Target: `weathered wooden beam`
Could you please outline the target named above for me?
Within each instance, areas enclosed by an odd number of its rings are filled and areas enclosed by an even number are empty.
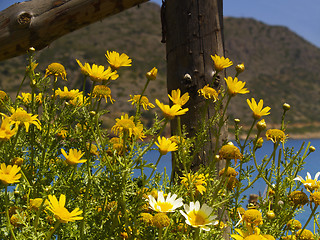
[[[150,0],[33,0],[15,4],[0,12],[0,61],[23,54],[32,46],[37,50],[43,49],[55,40],[66,34],[85,26],[105,18]],[[121,28],[121,26],[113,26],[117,28]]]

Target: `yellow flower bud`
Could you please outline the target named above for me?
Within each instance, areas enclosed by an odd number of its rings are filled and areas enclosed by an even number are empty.
[[[259,131],[261,131],[265,130],[267,126],[265,120],[263,119],[259,121],[256,125],[256,126]]]
[[[313,146],[310,146],[309,149],[310,152],[313,152],[317,149]]]
[[[268,219],[272,220],[273,219],[274,219],[276,215],[275,215],[274,211],[270,210],[266,213]]]
[[[261,148],[263,144],[263,142],[264,142],[262,137],[261,137],[257,140],[256,144],[256,148]]]
[[[283,106],[283,110],[286,111],[290,110],[290,106],[291,107],[288,103],[284,103]]]
[[[155,68],[153,68],[148,72],[147,72],[146,76],[148,80],[155,80],[157,75],[158,70],[156,69],[158,68],[153,67]]]
[[[237,74],[238,74],[242,73],[245,69],[244,63],[242,63],[237,65],[236,64],[235,70],[236,68]]]

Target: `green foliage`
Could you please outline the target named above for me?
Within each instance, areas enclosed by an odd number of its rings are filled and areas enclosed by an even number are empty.
[[[22,86],[28,86],[30,94],[22,94],[19,88],[16,97],[8,101],[2,93],[2,124],[0,130],[1,189],[0,194],[0,239],[194,239],[223,239],[224,234],[235,234],[235,229],[246,231],[251,235],[269,234],[278,239],[292,233],[286,226],[301,210],[302,200],[291,194],[301,189],[301,184],[295,181],[307,157],[314,150],[309,146],[303,146],[297,151],[285,147],[285,117],[288,107],[283,109],[281,128],[266,132],[266,138],[274,143],[273,151],[262,160],[256,159],[256,153],[260,147],[259,142],[265,131],[265,123],[254,117],[243,142],[238,139],[243,132],[238,120],[234,128],[236,146],[221,138],[227,120],[226,111],[243,92],[244,83],[229,81],[226,89],[215,90],[208,86],[199,91],[206,101],[203,112],[210,102],[215,101],[215,115],[208,117],[204,114],[194,137],[188,135],[187,126],[181,126],[180,117],[188,110],[179,104],[167,105],[157,104],[164,116],[152,115],[152,121],[147,124],[141,124],[141,116],[150,114],[143,107],[142,98],[134,102],[134,110],[131,115],[123,114],[113,121],[112,126],[104,126],[102,120],[110,110],[101,104],[111,93],[99,97],[94,89],[98,84],[113,88],[114,83],[124,81],[123,76],[114,81],[109,79],[99,82],[90,82],[91,73],[87,67],[84,71],[82,90],[89,81],[92,87],[87,94],[75,89],[62,92],[58,88],[67,84],[61,77],[61,69],[49,71],[44,75],[34,70],[38,68],[31,49]],[[258,198],[258,205],[252,205],[262,217],[253,224],[247,215],[248,210],[243,214],[239,209],[245,202],[244,192],[259,180],[264,181],[268,187],[268,193]],[[311,187],[306,185],[308,196],[306,200],[313,212],[301,228],[306,227],[311,220],[318,224],[317,208],[320,202],[317,198],[319,183],[316,179],[310,179]],[[172,151],[174,172],[170,175],[155,172],[162,157]],[[161,138],[170,120],[176,122],[172,138]],[[152,150],[159,150],[160,154],[155,164],[145,159],[145,154]],[[148,79],[139,80],[145,84],[140,96],[145,96],[149,86],[158,82]],[[181,94],[177,91],[170,96],[176,100],[189,99],[188,93]],[[270,114],[262,109],[252,109],[256,117]],[[200,158],[205,158],[206,165],[195,166],[194,161]],[[224,68],[231,62],[227,59],[222,61]],[[102,72],[96,71],[94,77],[102,76]],[[214,147],[204,152],[210,142]],[[271,209],[274,214],[274,218],[268,217]],[[212,83],[220,73],[216,71]],[[138,172],[138,176],[133,179],[133,172]],[[161,198],[163,192],[168,203]],[[298,238],[300,233],[292,231]],[[166,212],[162,216],[157,212]],[[255,129],[257,123],[261,126]]]

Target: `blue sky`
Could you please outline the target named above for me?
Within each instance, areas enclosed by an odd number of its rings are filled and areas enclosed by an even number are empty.
[[[320,0],[224,0],[224,16],[241,17],[253,18],[270,25],[278,25],[287,26],[288,28],[315,45],[320,47]],[[17,1],[18,0],[0,0],[0,10],[4,9]],[[154,2],[161,4],[161,0],[151,0]]]

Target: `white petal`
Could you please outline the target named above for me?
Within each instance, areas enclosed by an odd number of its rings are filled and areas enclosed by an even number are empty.
[[[320,176],[320,172],[317,172],[315,176],[315,179],[313,180],[317,181],[319,176]]]
[[[201,210],[205,212],[207,216],[211,215],[211,214],[213,211],[213,209],[206,204],[203,204],[201,208]]]
[[[194,206],[194,210],[197,211],[199,211],[200,207],[200,205],[199,201],[196,201]]]
[[[185,212],[184,213],[181,209],[180,212],[186,219],[187,220],[188,220],[188,216]]]
[[[304,180],[301,176],[297,176],[297,177],[292,180],[304,181]]]
[[[312,179],[312,178],[309,172],[307,172],[307,175],[306,180],[311,179]]]
[[[172,197],[171,194],[172,193],[168,193],[165,201],[167,202],[171,202]]]
[[[163,193],[162,191],[158,191],[158,195],[157,202],[165,202],[164,198]]]
[[[190,212],[190,208],[189,205],[185,204],[184,203],[184,208],[186,213],[189,213]],[[191,205],[191,204],[190,203],[190,205]]]
[[[205,226],[202,226],[201,229],[205,231],[210,231],[210,228]]]

